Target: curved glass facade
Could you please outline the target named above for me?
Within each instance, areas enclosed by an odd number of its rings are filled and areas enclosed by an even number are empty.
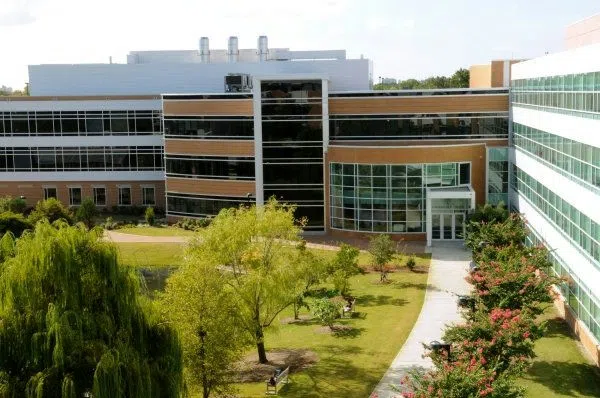
[[[425,223],[426,187],[445,187],[470,185],[471,164],[466,162],[462,163],[446,163],[377,165],[372,164],[330,163],[330,194],[331,228],[365,232],[410,233],[422,233],[426,231]]]

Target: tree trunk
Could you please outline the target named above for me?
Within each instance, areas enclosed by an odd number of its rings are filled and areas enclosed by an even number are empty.
[[[256,342],[259,361],[259,363],[264,364],[268,363],[268,362],[265,349],[264,340],[264,336],[263,332],[262,327],[258,327],[257,331],[256,332]]]
[[[296,300],[293,304],[294,319],[297,320],[299,320],[299,308],[300,308]]]

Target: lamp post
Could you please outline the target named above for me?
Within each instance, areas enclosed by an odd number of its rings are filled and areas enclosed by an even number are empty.
[[[252,193],[248,192],[246,195],[248,208],[249,207],[251,206]]]

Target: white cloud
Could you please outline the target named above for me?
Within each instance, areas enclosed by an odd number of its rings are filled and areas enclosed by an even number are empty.
[[[0,9],[0,27],[7,26],[19,26],[33,23],[36,19],[32,11],[38,0],[3,0]]]

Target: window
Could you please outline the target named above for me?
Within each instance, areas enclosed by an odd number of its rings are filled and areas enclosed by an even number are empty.
[[[44,187],[43,190],[43,194],[44,200],[46,200],[50,198],[57,198],[57,191],[56,187]]]
[[[118,201],[118,205],[123,206],[127,206],[131,205],[131,188],[129,187],[119,187],[118,190],[119,194]]]
[[[152,185],[147,187],[142,187],[142,205],[151,206],[155,205],[155,189]]]
[[[94,187],[93,190],[93,196],[94,202],[96,206],[106,206],[106,188],[104,187]]]
[[[69,187],[69,205],[72,206],[77,206],[81,204],[81,187]]]

